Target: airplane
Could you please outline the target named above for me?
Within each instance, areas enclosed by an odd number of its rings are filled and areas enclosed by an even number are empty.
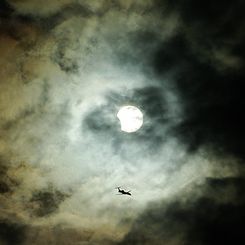
[[[119,187],[115,188],[119,190],[117,191],[122,194],[117,194],[120,195],[130,195],[131,197],[131,193],[130,192],[132,191],[126,191],[122,189],[119,189],[122,187]]]

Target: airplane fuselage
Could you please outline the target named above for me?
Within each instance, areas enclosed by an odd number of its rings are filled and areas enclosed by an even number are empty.
[[[132,194],[128,191],[120,190],[122,189],[118,188],[118,192],[124,195],[130,195]]]

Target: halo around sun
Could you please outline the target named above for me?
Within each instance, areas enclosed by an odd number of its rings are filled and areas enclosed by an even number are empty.
[[[121,126],[121,130],[128,133],[132,133],[135,132],[141,128],[143,124],[143,114],[137,107],[128,105],[129,106],[124,106],[120,108],[117,114],[117,116],[120,121]]]

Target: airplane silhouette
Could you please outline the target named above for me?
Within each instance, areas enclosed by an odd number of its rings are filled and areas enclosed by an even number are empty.
[[[130,195],[131,197],[131,193],[130,192],[132,191],[126,191],[122,189],[119,189],[122,187],[119,187],[115,188],[119,190],[117,191],[122,194],[117,194],[120,195]]]

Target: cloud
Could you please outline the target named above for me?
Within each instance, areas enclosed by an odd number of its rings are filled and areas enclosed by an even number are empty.
[[[191,193],[189,197],[184,200],[178,199],[170,202],[154,203],[140,216],[132,227],[131,231],[120,244],[193,244],[229,244],[237,240],[241,241],[244,240],[243,232],[244,218],[244,201],[239,195],[243,192],[244,178],[235,178],[213,179],[206,179],[205,184],[198,188],[204,188],[201,195]],[[211,190],[212,195],[209,194]],[[227,198],[225,201],[224,196]]]
[[[16,0],[10,0],[7,2],[19,12],[17,13],[19,13],[23,15],[27,15],[46,16],[57,13],[59,11],[67,5],[73,1],[70,0],[55,0],[48,2],[50,3],[46,3],[43,1],[36,1],[26,0],[22,1]]]
[[[10,221],[0,220],[0,240],[1,244],[7,244],[5,245],[12,244],[21,244],[25,238],[25,234],[26,228],[25,230],[26,226],[18,223],[13,223]]]
[[[242,71],[244,64],[244,57],[242,49],[240,55],[235,51],[240,45],[244,38],[241,34],[240,26],[242,25],[240,9],[242,4],[239,1],[233,4],[228,3],[211,5],[203,1],[199,6],[193,1],[189,1],[188,4],[178,1],[178,3],[168,3],[168,7],[169,11],[176,11],[179,15],[179,22],[182,27],[180,32],[174,37],[165,41],[158,47],[153,60],[153,66],[157,74],[163,78],[167,74],[171,73],[177,88],[180,99],[183,103],[183,120],[176,132],[177,136],[184,141],[184,144],[189,144],[190,150],[194,150],[203,145],[214,144],[216,149],[220,151],[227,151],[240,157],[244,158],[242,145],[244,137],[242,127],[244,123],[241,112],[244,104],[243,99],[244,84],[243,86],[244,74]]]
[[[201,9],[192,1],[188,1],[188,9],[183,1],[172,3],[164,1],[51,1],[45,4],[41,1],[9,1],[1,3],[0,18],[1,83],[0,96],[0,153],[3,159],[0,166],[0,199],[3,206],[0,211],[2,224],[6,232],[1,234],[4,243],[11,243],[10,232],[16,232],[19,244],[37,244],[43,240],[50,244],[63,243],[106,244],[155,243],[184,244],[196,238],[195,244],[206,244],[211,234],[209,227],[213,224],[214,229],[227,229],[229,222],[234,222],[222,210],[229,210],[239,219],[234,207],[242,213],[243,203],[238,201],[236,191],[240,193],[243,182],[244,139],[242,110],[243,106],[243,52],[241,46],[244,37],[240,31],[240,3],[226,3],[220,7],[222,13],[214,14],[217,5],[204,4]],[[126,104],[132,104],[139,107],[144,113],[144,126],[134,134],[122,133],[116,115],[119,108]],[[119,185],[131,189],[133,195],[129,198],[115,195],[114,188]],[[223,28],[228,24],[233,37]],[[184,227],[181,216],[187,220],[188,225]],[[210,211],[210,216],[201,212],[206,209]],[[236,12],[237,20],[231,21]]]
[[[187,2],[181,1],[174,3],[170,1],[166,1],[169,11],[176,11],[180,14],[182,22],[183,30],[188,41],[191,42],[191,48],[194,53],[199,56],[200,60],[208,62],[223,72],[236,69],[241,69],[244,65],[243,55],[236,52],[236,48],[240,45],[244,38],[241,32],[241,29],[243,25],[241,9],[244,7],[244,3],[237,1],[233,3],[218,1],[213,4],[207,3],[206,1],[202,1],[198,4],[191,0]],[[230,62],[225,58],[229,53]],[[217,53],[222,54],[223,57],[215,55]],[[236,62],[232,61],[230,60],[236,60]]]

